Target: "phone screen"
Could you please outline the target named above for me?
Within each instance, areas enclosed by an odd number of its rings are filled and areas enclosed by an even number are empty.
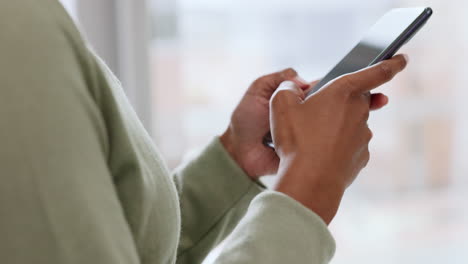
[[[432,10],[427,8],[403,8],[401,9],[395,9],[390,11],[381,18],[370,30],[359,43],[356,47],[355,47],[343,58],[341,62],[330,71],[314,88],[309,95],[317,91],[329,82],[340,76],[360,70],[386,59],[388,59],[394,55],[399,47],[410,39],[422,25],[416,25],[415,32],[408,32],[412,35],[405,35],[412,25],[420,19],[425,19],[421,22],[426,22],[428,18],[432,13]],[[387,52],[394,47],[393,53],[388,57],[382,56]],[[403,43],[396,43],[401,40]]]
[[[317,91],[331,81],[343,75],[358,71],[381,61],[393,57],[400,47],[407,42],[416,34],[418,30],[422,28],[432,14],[432,9],[428,8],[403,8],[392,10],[386,14],[378,21],[355,47],[306,95],[309,96]],[[263,142],[266,146],[274,148],[270,132],[265,137]]]

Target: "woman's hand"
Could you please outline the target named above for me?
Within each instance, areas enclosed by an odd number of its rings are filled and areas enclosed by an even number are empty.
[[[251,178],[255,180],[262,176],[276,173],[279,165],[279,159],[274,150],[263,145],[263,137],[270,131],[269,108],[269,103],[272,96],[281,83],[287,80],[292,81],[302,89],[310,88],[310,84],[306,83],[297,77],[297,73],[292,69],[287,69],[280,72],[264,76],[258,79],[251,85],[238,106],[235,110],[232,116],[230,126],[221,137],[221,141],[231,156],[238,164]]]
[[[371,96],[370,91],[391,80],[394,76],[405,68],[407,61],[404,56],[400,55],[392,59],[355,73],[344,76],[333,81],[317,93],[307,99],[304,98],[304,91],[292,82],[284,82],[272,97],[271,105],[272,134],[277,153],[280,158],[279,173],[281,178],[275,190],[282,192],[295,199],[319,215],[327,224],[331,222],[336,213],[345,190],[354,180],[360,171],[367,165],[370,156],[368,146],[373,134],[367,124],[370,110],[380,108],[387,103],[387,98],[381,94]]]

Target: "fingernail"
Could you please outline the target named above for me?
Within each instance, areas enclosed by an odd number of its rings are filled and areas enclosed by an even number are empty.
[[[406,54],[402,54],[405,59],[408,64],[410,60],[410,59],[408,55]]]
[[[299,76],[295,76],[293,80],[297,85],[303,89],[306,89],[310,87],[310,84],[301,77]]]

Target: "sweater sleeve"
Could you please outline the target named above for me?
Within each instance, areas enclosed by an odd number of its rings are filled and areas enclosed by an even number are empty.
[[[212,249],[232,231],[244,215],[252,199],[263,191],[263,187],[249,178],[237,164],[233,161],[220,142],[217,137],[207,146],[197,158],[178,168],[174,173],[174,177],[179,194],[181,206],[182,230],[178,252],[178,264],[200,263]]]
[[[253,200],[245,216],[234,230],[222,244],[207,257],[203,263],[208,264],[216,263],[221,264],[245,264],[250,263],[267,264],[281,264],[285,263],[296,264],[304,263],[319,264],[329,263],[335,253],[335,242],[326,225],[320,217],[297,202],[285,195],[271,191],[260,194]]]
[[[235,264],[250,263],[327,263],[333,255],[335,246],[334,241],[324,222],[315,214],[287,196],[271,191],[263,191],[263,187],[249,178],[230,157],[218,139],[214,139],[198,157],[175,171],[174,177],[179,191],[182,213],[182,231],[178,259],[179,264],[201,263],[205,258],[205,263]]]

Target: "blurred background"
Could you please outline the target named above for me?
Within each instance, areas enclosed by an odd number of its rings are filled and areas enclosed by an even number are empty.
[[[332,263],[387,264],[468,263],[468,115],[468,55],[466,49],[468,45],[468,1],[460,0],[325,0],[146,0],[62,0],[64,4],[79,24],[84,34],[121,80],[139,115],[172,168],[186,157],[204,146],[213,137],[223,132],[229,121],[230,114],[251,82],[261,75],[293,66],[305,79],[313,80],[321,77],[356,44],[371,25],[389,9],[396,7],[431,6],[436,12],[428,24],[402,51],[411,57],[409,68],[394,81],[379,89],[390,96],[390,106],[372,114],[370,125],[375,134],[371,147],[372,161],[346,195],[343,205],[331,228],[337,240],[337,253]],[[271,185],[275,177],[266,177],[265,182]]]

